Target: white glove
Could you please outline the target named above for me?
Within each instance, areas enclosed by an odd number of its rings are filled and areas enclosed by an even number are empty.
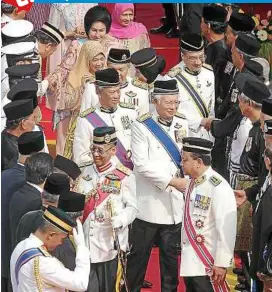
[[[41,83],[39,83],[38,87],[37,96],[44,96],[48,88],[49,84],[48,80],[45,80],[41,81]]]
[[[85,246],[85,242],[83,230],[83,227],[80,221],[80,220],[75,221],[77,222],[77,227],[72,229],[74,230],[73,231],[74,241],[77,247],[80,246]]]
[[[111,222],[113,229],[121,229],[123,227],[123,223],[120,217],[121,216],[115,216],[111,218]]]

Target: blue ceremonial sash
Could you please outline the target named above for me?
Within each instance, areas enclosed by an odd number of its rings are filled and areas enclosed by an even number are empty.
[[[193,100],[198,110],[202,116],[204,118],[208,118],[209,114],[208,110],[205,103],[204,102],[199,94],[196,90],[192,85],[182,73],[180,73],[175,76],[177,79],[186,90]]]
[[[141,122],[146,126],[146,127],[153,135],[162,145],[169,155],[175,164],[177,168],[180,172],[181,177],[184,177],[183,171],[181,167],[181,152],[178,148],[176,144],[173,140],[164,130],[158,123],[156,123],[152,117],[151,117]]]
[[[132,171],[134,166],[133,163],[129,157],[127,157],[127,151],[122,144],[121,142],[117,137],[117,151],[116,155],[121,163]],[[93,112],[90,112],[86,117],[86,118],[91,124],[94,128],[101,127],[108,127],[108,126],[101,118],[97,113]]]
[[[44,256],[44,254],[37,248],[32,248],[23,252],[19,257],[16,262],[15,267],[15,276],[17,284],[20,282],[18,280],[19,272],[22,266],[32,259],[38,256]]]

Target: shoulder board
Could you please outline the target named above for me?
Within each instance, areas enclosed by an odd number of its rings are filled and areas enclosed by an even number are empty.
[[[81,163],[77,166],[79,166],[79,169],[80,167],[83,173],[82,167],[83,168],[84,168],[88,166],[93,164],[93,161],[88,161],[86,162]]]
[[[215,176],[211,176],[209,180],[214,186],[217,186],[223,181]]]
[[[119,104],[120,107],[130,109],[135,109],[135,106],[133,104],[121,102]]]
[[[182,73],[182,69],[177,67],[175,69],[175,67],[171,69],[170,69],[168,73],[166,74],[170,77],[174,77],[180,73],[181,71]]]
[[[80,117],[82,118],[86,117],[89,113],[91,113],[95,111],[95,108],[90,108],[80,113]]]
[[[213,71],[213,67],[210,65],[205,63],[204,62],[203,67],[211,71]]]
[[[181,113],[177,112],[176,112],[175,116],[179,118],[186,119],[186,116]]]
[[[52,257],[52,255],[43,247],[39,247],[38,250],[46,257]]]
[[[142,122],[152,117],[152,114],[148,112],[149,113],[147,113],[143,115],[138,118],[137,117],[137,121]]]
[[[148,88],[148,84],[139,80],[140,79],[134,78],[131,82],[132,85],[139,88],[147,90]]]
[[[116,170],[117,170],[127,175],[128,177],[131,173],[131,170],[123,165],[124,164],[119,164],[116,166]]]

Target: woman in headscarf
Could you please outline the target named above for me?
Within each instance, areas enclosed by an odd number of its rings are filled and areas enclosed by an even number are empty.
[[[130,50],[131,55],[135,52],[144,48],[150,47],[150,42],[147,30],[145,26],[141,23],[135,22],[133,21],[134,17],[134,5],[130,3],[131,4],[115,4],[112,14],[112,23],[111,28],[109,34],[119,40],[117,41],[121,42],[123,46]]]
[[[56,109],[54,117],[54,129],[57,129],[57,143],[56,147],[57,153],[70,158],[71,156],[72,139],[76,120],[79,113],[82,95],[86,82],[95,82],[95,72],[104,68],[106,64],[105,49],[98,41],[88,40],[82,47],[78,58],[71,72],[69,73],[65,83],[63,83],[61,87],[54,88],[54,92],[56,96],[60,97],[60,99],[56,100],[57,105],[51,105]],[[65,144],[67,136],[69,136],[66,145]]]
[[[48,57],[46,71],[47,69],[47,75],[55,71],[57,66],[61,63],[62,59],[73,40],[83,39],[87,39],[87,36],[84,30],[84,19],[85,15],[89,9],[97,5],[97,3],[90,3],[84,4],[73,3],[69,4],[52,4],[49,17],[48,22],[56,27],[64,33],[65,39],[49,59]]]
[[[81,47],[88,39],[96,41],[102,44],[105,49],[105,53],[107,53],[109,47],[116,44],[118,47],[117,40],[110,36],[108,34],[111,24],[111,15],[105,7],[98,6],[94,6],[86,12],[84,19],[84,26],[85,32],[87,37],[83,38],[79,38],[73,41],[67,50],[62,60],[61,64],[57,66],[56,70],[52,73],[48,75],[46,79],[49,81],[49,90],[47,94],[47,107],[54,111],[58,110],[58,103],[62,98],[61,94],[62,90],[61,90],[66,82],[69,74],[75,64],[80,52]]]

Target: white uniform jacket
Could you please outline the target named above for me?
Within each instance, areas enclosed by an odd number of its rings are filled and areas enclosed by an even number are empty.
[[[78,165],[82,165],[92,160],[89,155],[88,152],[92,143],[93,137],[93,132],[94,128],[91,123],[87,119],[87,115],[91,112],[95,112],[105,122],[107,126],[115,127],[117,137],[120,141],[126,150],[131,150],[131,124],[136,120],[137,116],[136,112],[132,106],[130,108],[125,104],[121,104],[117,106],[117,108],[113,113],[103,112],[100,108],[94,109],[92,108],[84,112],[82,112],[78,118],[75,133],[73,148],[73,154],[74,160]]]
[[[41,248],[44,243],[33,234],[30,235],[30,236],[18,244],[12,254],[11,259],[11,278],[13,290],[15,292],[41,292],[39,291],[48,292],[63,292],[68,290],[77,291],[86,291],[88,285],[90,268],[89,251],[85,246],[77,246],[76,263],[76,267],[74,271],[71,271],[63,266],[63,264],[57,259],[46,252],[44,252],[45,256],[40,256],[30,260],[22,266],[19,272],[18,280],[19,284],[17,284],[15,272],[16,261],[24,251],[33,248]],[[34,267],[38,267],[36,274],[34,271]],[[38,264],[36,263],[38,258]]]
[[[232,264],[236,234],[237,210],[234,193],[227,181],[210,167],[209,167],[203,175],[196,179],[194,187],[190,196],[189,209],[190,218],[196,232],[197,236],[194,238],[195,242],[202,242],[210,253],[214,260],[214,266],[229,268]],[[189,277],[192,276],[202,276],[206,275],[205,267],[197,255],[188,238],[184,228],[185,224],[184,222],[182,230],[181,244],[182,248],[181,253],[181,258],[180,275]]]
[[[169,186],[170,180],[180,174],[174,162],[165,149],[159,141],[142,122],[137,121],[133,124],[132,131],[132,155],[135,167],[135,172],[137,189],[137,200],[139,212],[137,218],[151,223],[162,224],[176,224],[182,222],[182,212],[184,201],[182,193]],[[172,139],[180,150],[182,149],[182,138],[188,136],[188,125],[186,120],[178,114],[174,117],[170,127],[159,124],[167,133]],[[158,115],[155,111],[152,117],[158,123]]]
[[[106,176],[111,173],[115,169],[119,169],[126,172],[126,175],[121,182],[120,188],[120,192],[116,194],[109,193],[108,197],[97,206],[95,207],[94,211],[90,213],[83,226],[84,230],[86,244],[89,247],[91,260],[92,263],[105,262],[114,259],[118,253],[114,248],[114,242],[112,225],[111,224],[109,204],[112,204],[113,216],[118,216],[122,223],[122,229],[117,233],[122,251],[126,251],[128,247],[128,225],[132,223],[136,217],[137,209],[135,176],[129,169],[120,164],[116,165],[113,161],[110,168],[103,172],[99,172],[94,164],[86,167],[80,177],[77,183],[76,190],[88,196],[90,192],[96,189],[98,184],[101,184],[101,188],[106,185],[105,183]]]
[[[234,171],[235,172],[239,172],[240,166],[240,158],[242,154],[249,135],[249,131],[250,131],[252,127],[252,123],[249,118],[244,117],[239,124],[234,132],[231,146],[230,155],[230,170]]]
[[[194,75],[186,71],[184,62],[181,62],[168,72],[165,79],[169,79],[176,78],[179,88],[179,93],[180,105],[178,111],[184,115],[188,121],[189,127],[189,137],[198,137],[208,139],[213,141],[214,139],[210,133],[203,128],[200,124],[203,117],[191,96],[188,92],[178,80],[175,76],[181,72],[191,84],[199,94],[205,104],[207,109],[209,113],[209,117],[214,117],[215,90],[214,75],[213,71],[208,66],[203,67],[198,75]]]
[[[143,115],[149,111],[149,102],[148,91],[139,87],[134,86],[132,82],[133,78],[127,77],[127,83],[125,87],[121,87],[121,92],[120,103],[126,103],[134,105],[138,115]],[[81,112],[82,112],[90,108],[99,106],[99,98],[96,92],[95,84],[90,82],[86,84],[84,92],[82,97],[81,108]]]

